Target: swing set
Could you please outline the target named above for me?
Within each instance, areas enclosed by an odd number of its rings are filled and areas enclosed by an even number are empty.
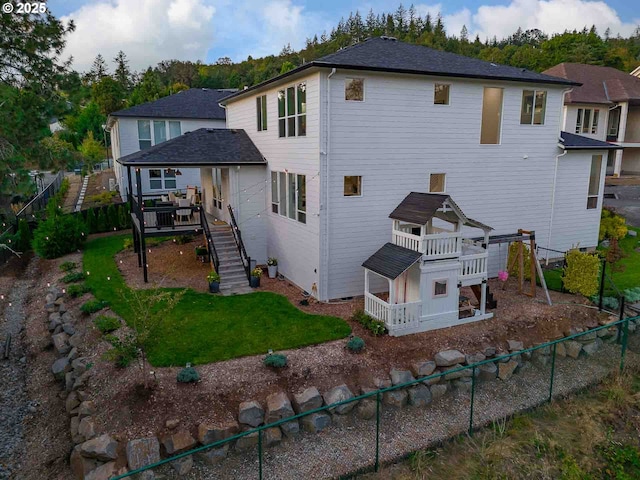
[[[546,298],[548,305],[552,304],[543,273],[536,254],[535,239],[535,232],[519,229],[516,234],[510,234],[489,236],[489,245],[494,244],[498,244],[499,252],[498,254],[501,266],[506,266],[506,270],[500,270],[497,277],[504,283],[508,280],[509,276],[508,272],[513,270],[517,263],[518,266],[518,275],[519,293],[523,293],[531,297],[535,298],[536,294],[536,274],[545,293]],[[525,292],[524,286],[525,242],[529,241],[529,250],[531,273],[531,287],[530,292]],[[508,253],[506,258],[502,262],[502,244],[507,244],[507,253],[510,246],[515,241],[518,245],[516,253],[508,266]]]

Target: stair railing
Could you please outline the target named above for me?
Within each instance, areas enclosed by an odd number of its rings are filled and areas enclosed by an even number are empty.
[[[200,210],[200,216],[201,224],[207,243],[210,261],[212,264],[216,272],[219,272],[220,261],[212,238],[208,222],[206,218],[205,212],[203,207],[201,205]]]
[[[241,232],[236,221],[232,206],[228,204],[228,210],[230,215],[231,225],[231,230],[240,255],[243,266],[245,270],[246,275],[249,282],[251,281],[250,258],[247,254],[242,238]]]

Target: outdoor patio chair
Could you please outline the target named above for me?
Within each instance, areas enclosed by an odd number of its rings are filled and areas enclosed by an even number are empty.
[[[191,216],[192,212],[190,208],[182,209],[177,210],[176,214],[180,221],[188,221]],[[184,199],[178,199],[178,207],[191,207],[191,203],[189,198]]]
[[[173,192],[170,192],[168,198],[170,202],[176,203],[177,198]]]
[[[194,187],[188,186],[187,187],[185,198],[186,196],[186,198],[191,200],[191,201],[195,200],[196,195],[197,191],[197,187],[193,186]]]

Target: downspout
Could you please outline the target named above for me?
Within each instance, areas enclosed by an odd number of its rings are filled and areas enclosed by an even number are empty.
[[[556,156],[555,162],[554,175],[552,185],[551,210],[550,214],[548,239],[546,259],[547,265],[549,260],[549,255],[552,237],[553,218],[555,211],[555,198],[557,179],[558,168],[559,162],[559,158],[564,156],[569,152],[565,149],[563,153]],[[567,89],[563,91],[562,100],[562,106],[560,112],[560,117],[561,119],[564,115],[565,96],[574,89]]]
[[[325,186],[325,202],[324,206],[325,226],[324,258],[325,264],[325,268],[323,268],[323,273],[324,281],[322,286],[323,290],[322,295],[328,302],[329,266],[330,238],[330,220],[329,213],[330,191],[330,154],[330,124],[331,102],[331,78],[336,72],[335,66],[327,76],[327,104],[325,126],[325,147],[324,151],[326,171]]]

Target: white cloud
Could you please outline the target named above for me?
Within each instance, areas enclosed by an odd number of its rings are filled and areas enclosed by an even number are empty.
[[[66,22],[73,19],[77,28],[68,38],[65,55],[74,57],[74,69],[81,71],[88,70],[98,52],[103,55],[112,69],[112,60],[119,50],[123,50],[129,59],[130,67],[135,70],[143,69],[162,60],[176,58],[184,60],[204,60],[213,40],[211,21],[216,9],[206,0],[111,0],[87,4],[61,19]]]
[[[468,29],[474,35],[479,34],[481,39],[497,37],[498,39],[508,36],[520,27],[524,30],[537,28],[548,34],[561,33],[567,30],[580,30],[586,26],[595,25],[599,33],[603,34],[608,27],[613,35],[620,34],[624,36],[631,34],[640,22],[640,17],[624,23],[615,10],[603,1],[571,0],[513,0],[509,5],[480,6],[472,17],[471,25],[467,24]],[[455,29],[446,24],[447,30],[451,33],[458,34]]]
[[[472,24],[472,14],[470,10],[466,8],[461,10],[452,14],[443,16],[443,20],[445,27],[449,35],[454,35],[459,36],[463,26],[466,26],[469,31]]]

